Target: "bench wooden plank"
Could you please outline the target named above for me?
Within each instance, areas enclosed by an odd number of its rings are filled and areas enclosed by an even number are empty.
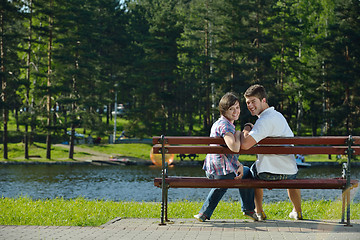
[[[289,146],[255,146],[247,150],[240,150],[238,154],[329,154],[344,155],[348,149],[346,146]],[[220,146],[207,146],[209,145],[199,146],[171,145],[169,146],[165,146],[167,154],[205,154],[209,153],[228,154],[235,154],[231,150],[226,147]],[[153,146],[154,153],[161,153],[161,146],[162,145],[158,144]],[[352,149],[354,150],[353,155],[360,155],[360,146],[353,146]]]
[[[348,137],[346,136],[319,136],[317,137],[292,137],[272,138],[266,138],[260,141],[259,144],[287,144],[308,145],[347,145]]]
[[[166,136],[165,139],[165,144],[190,144],[188,145],[195,144],[225,144],[224,139],[220,137],[211,137],[193,136],[189,137],[181,136]],[[160,142],[161,137],[153,137],[153,144],[159,144]]]
[[[286,137],[278,138],[274,137],[261,140],[258,144],[287,144],[310,145],[347,145],[348,137],[346,136],[320,136],[318,137]],[[225,144],[224,139],[219,137],[183,136],[165,136],[165,144],[189,144],[187,145],[196,144]],[[354,144],[359,145],[360,143],[360,136],[353,136]],[[161,137],[155,136],[153,139],[153,144],[159,144]]]
[[[218,180],[210,179],[203,177],[169,177],[165,178],[165,182],[169,185],[170,188],[257,188],[280,189],[299,189],[297,188],[306,189],[345,189],[346,185],[346,179],[339,178],[327,179],[313,178],[315,179],[303,179],[287,180],[269,181],[249,179],[233,180]],[[154,186],[161,188],[162,178],[154,178]],[[358,184],[358,180],[352,180],[350,185],[357,186]]]

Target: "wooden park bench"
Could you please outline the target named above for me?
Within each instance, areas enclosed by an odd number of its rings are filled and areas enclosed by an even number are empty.
[[[231,180],[219,180],[209,179],[205,177],[190,177],[168,176],[167,171],[167,163],[165,160],[165,154],[206,154],[210,153],[225,154],[234,154],[225,144],[223,138],[186,136],[179,137],[169,136],[161,136],[159,137],[153,137],[153,152],[162,154],[162,178],[154,178],[154,186],[162,188],[161,221],[161,225],[165,225],[168,220],[167,212],[168,202],[168,188],[256,188],[279,189],[342,189],[342,216],[341,223],[345,223],[345,207],[346,209],[346,225],[350,226],[350,188],[358,186],[358,180],[352,180],[350,175],[351,161],[353,155],[360,155],[360,146],[355,146],[360,144],[360,137],[356,136],[337,136],[315,137],[267,138],[262,140],[256,145],[248,150],[240,150],[239,154],[324,154],[347,155],[347,162],[343,164],[343,174],[337,178],[313,178],[289,180],[267,181],[251,179]]]

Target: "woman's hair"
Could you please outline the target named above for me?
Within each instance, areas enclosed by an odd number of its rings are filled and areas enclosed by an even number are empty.
[[[265,98],[267,101],[267,94],[265,88],[261,85],[257,84],[249,87],[244,94],[244,97],[255,97],[260,99],[261,100]]]
[[[237,102],[240,102],[239,99],[236,94],[231,92],[227,92],[221,99],[219,103],[219,104],[218,108],[221,115],[224,115],[227,110]]]

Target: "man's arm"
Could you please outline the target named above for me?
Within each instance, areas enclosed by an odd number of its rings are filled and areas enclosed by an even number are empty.
[[[241,149],[246,150],[250,149],[253,146],[257,143],[254,138],[250,135],[249,134],[253,126],[252,124],[245,124],[245,125],[241,134]]]

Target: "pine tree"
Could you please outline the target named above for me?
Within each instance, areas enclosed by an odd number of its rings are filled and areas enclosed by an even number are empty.
[[[331,52],[328,56],[325,62],[326,66],[327,76],[329,79],[329,86],[330,106],[331,128],[328,130],[333,134],[343,133],[350,134],[359,126],[356,120],[359,116],[359,112],[356,106],[359,101],[356,93],[359,91],[359,60],[360,54],[358,46],[359,38],[359,24],[358,17],[360,10],[360,5],[359,1],[354,1],[350,0],[348,1],[336,2],[336,21],[328,27],[331,31],[326,41],[326,45]]]
[[[141,83],[137,83],[138,88],[139,100],[141,104],[142,116],[137,116],[136,118],[140,117],[139,121],[145,122],[145,132],[152,132],[155,128],[164,133],[174,131],[177,120],[176,119],[174,109],[176,101],[176,89],[177,91],[176,80],[178,79],[177,72],[178,58],[177,41],[180,36],[182,28],[178,21],[177,6],[177,1],[169,1],[157,0],[155,1],[142,1],[140,5],[136,6],[137,10],[145,12],[145,21],[148,25],[148,31],[143,39],[142,46],[144,53],[144,58],[141,63],[143,66],[143,70],[146,75],[141,79]]]
[[[1,103],[3,126],[3,134],[2,138],[3,142],[3,158],[8,160],[8,127],[9,111],[17,98],[16,91],[20,84],[19,82],[20,70],[21,66],[19,65],[20,61],[17,54],[18,48],[18,43],[22,42],[23,37],[20,33],[22,32],[21,25],[19,22],[25,16],[19,11],[22,5],[21,2],[15,1],[2,1],[0,7],[0,75],[2,87],[1,96]]]

